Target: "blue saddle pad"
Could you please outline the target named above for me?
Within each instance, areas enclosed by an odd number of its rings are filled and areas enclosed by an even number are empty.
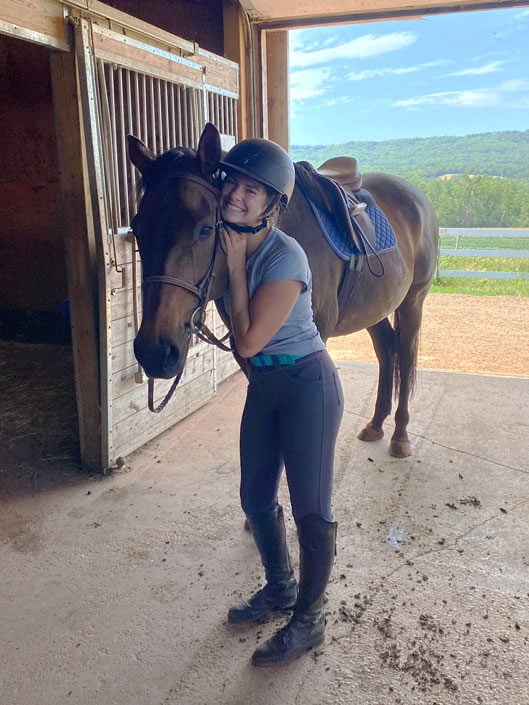
[[[311,206],[327,242],[335,254],[342,259],[348,261],[354,256],[362,254],[351,240],[349,233],[344,234],[338,227],[334,218],[326,211],[320,208],[311,202]],[[374,250],[378,254],[392,250],[396,247],[396,235],[391,225],[382,211],[375,203],[367,207],[365,211],[374,225],[376,237]]]

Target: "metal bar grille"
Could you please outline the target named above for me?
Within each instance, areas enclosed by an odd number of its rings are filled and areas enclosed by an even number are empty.
[[[209,120],[214,123],[222,134],[230,135],[237,138],[237,133],[236,102],[233,98],[214,92],[208,92],[207,100]]]
[[[100,101],[102,108],[102,129],[107,152],[103,161],[109,204],[109,225],[112,233],[117,233],[117,228],[129,226],[131,218],[136,209],[136,198],[137,174],[127,158],[127,134],[133,134],[140,138],[156,155],[178,146],[196,148],[206,119],[213,122],[221,133],[237,137],[236,99],[209,90],[205,101],[202,90],[148,75],[98,59],[98,70]]]
[[[156,155],[178,146],[196,148],[206,119],[213,122],[223,134],[237,137],[236,100],[209,90],[204,90],[170,81],[98,59],[97,64],[98,88],[98,102],[100,110],[103,152],[102,159],[109,242],[112,246],[112,264],[117,272],[122,273],[126,271],[118,260],[116,244],[119,234],[127,231],[136,209],[137,187],[139,176],[128,158],[127,149],[127,135],[132,134],[140,138]],[[131,292],[134,314],[134,325],[137,332],[141,305],[137,284],[137,253],[133,242],[131,255],[132,263],[132,287]],[[143,381],[139,367],[135,378],[137,382]],[[128,286],[123,278],[123,285]]]

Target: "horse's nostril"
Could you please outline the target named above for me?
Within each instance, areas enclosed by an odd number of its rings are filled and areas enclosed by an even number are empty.
[[[136,338],[134,342],[134,350],[135,356],[141,366],[149,377],[170,379],[178,374],[181,357],[179,350],[173,343],[168,340],[160,339],[154,341],[144,337],[140,333]]]
[[[180,355],[178,349],[175,345],[168,341],[163,343],[165,352],[165,368],[172,369],[177,366],[180,358]]]

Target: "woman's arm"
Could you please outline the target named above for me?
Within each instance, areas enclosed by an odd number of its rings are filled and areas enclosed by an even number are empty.
[[[296,302],[302,289],[302,282],[294,280],[280,280],[262,284],[250,301],[248,292],[246,268],[246,241],[244,237],[230,232],[224,239],[227,254],[230,285],[230,304],[233,332],[238,352],[241,356],[246,358],[257,354],[272,338],[286,321]]]

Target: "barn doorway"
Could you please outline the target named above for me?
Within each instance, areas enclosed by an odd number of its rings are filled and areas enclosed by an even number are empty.
[[[2,149],[0,154],[0,258],[2,269],[0,280],[0,385],[3,390],[0,417],[0,495],[27,483],[35,488],[47,485],[67,472],[79,470],[79,440],[70,331],[62,207],[50,64],[50,49],[2,34],[0,38],[0,127],[2,134]]]

